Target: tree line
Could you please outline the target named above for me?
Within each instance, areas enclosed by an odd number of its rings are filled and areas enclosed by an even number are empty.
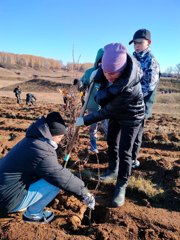
[[[164,71],[166,72],[162,73],[162,76],[167,77],[175,77],[180,78],[180,63],[178,64],[174,67],[169,67]]]
[[[62,61],[43,57],[25,54],[17,54],[4,52],[0,52],[0,67],[9,68],[15,68],[28,67],[32,68],[36,70],[44,69],[51,70],[58,70],[63,69],[69,71],[75,70],[76,71],[84,71],[88,68],[92,67],[93,64],[91,63],[84,63],[68,62],[66,66],[64,66]]]

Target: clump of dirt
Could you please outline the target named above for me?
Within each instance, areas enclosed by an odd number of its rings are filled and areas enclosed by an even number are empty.
[[[179,138],[179,118],[173,117],[166,115],[153,115],[152,119],[146,122],[142,146],[139,157],[141,164],[139,168],[132,171],[134,177],[147,179],[157,186],[163,189],[163,194],[152,199],[142,192],[135,190],[131,190],[128,186],[125,206],[118,208],[111,208],[111,201],[114,191],[114,182],[106,183],[99,182],[99,176],[107,166],[107,144],[103,137],[102,133],[98,132],[98,138],[99,154],[92,154],[88,151],[89,145],[89,140],[88,127],[82,127],[80,130],[79,139],[76,143],[67,166],[71,171],[84,180],[87,186],[95,196],[96,200],[96,205],[95,210],[91,211],[87,209],[79,219],[82,205],[81,200],[69,193],[61,191],[54,201],[48,206],[55,214],[55,218],[51,223],[42,225],[26,223],[22,221],[22,213],[11,214],[6,218],[0,218],[0,239],[4,240],[47,239],[59,239],[63,240],[68,239],[80,240],[97,239],[95,240],[108,239],[116,240],[123,239],[143,240],[158,239],[179,239],[180,232],[179,197],[179,171],[180,167]],[[70,112],[65,112],[63,107],[56,104],[39,104],[31,107],[28,111],[24,105],[20,106],[15,103],[15,99],[5,98],[0,98],[0,157],[4,156],[18,141],[22,139],[28,126],[41,115],[46,114],[51,111],[60,111],[69,124],[69,120]],[[63,165],[63,158],[66,143],[63,144],[62,150],[58,152],[59,160]],[[74,226],[71,220],[71,216],[77,216],[81,224]]]

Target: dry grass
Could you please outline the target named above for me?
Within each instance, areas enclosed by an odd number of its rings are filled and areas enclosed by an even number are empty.
[[[141,192],[146,193],[144,194],[150,198],[153,198],[158,195],[164,193],[164,190],[160,188],[156,187],[158,186],[154,184],[149,180],[144,179],[140,177],[137,177],[131,176],[129,180],[128,187],[133,190],[138,190],[136,191]]]
[[[17,84],[17,85],[21,83],[23,81],[15,80],[7,80],[9,81],[0,79],[0,88],[6,87],[9,86],[16,84]]]
[[[37,103],[39,102],[46,103],[63,104],[63,96],[59,93],[49,93],[37,92],[39,93],[35,92],[30,92],[33,94],[37,97]],[[11,91],[0,91],[0,96],[12,98],[15,98],[15,96],[13,92]],[[29,92],[24,92],[21,94],[21,98],[25,103],[26,93],[27,93]]]
[[[176,93],[164,94],[159,94],[161,93],[157,94],[156,99],[156,103],[167,104],[180,104],[180,93]]]

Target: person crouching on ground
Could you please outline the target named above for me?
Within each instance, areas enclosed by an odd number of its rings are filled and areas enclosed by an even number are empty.
[[[102,68],[98,69],[94,77],[94,81],[106,85],[104,81],[108,81],[111,85],[97,92],[95,99],[98,104],[101,105],[101,109],[88,115],[76,119],[76,126],[87,125],[100,121],[104,119],[109,119],[107,142],[108,144],[108,159],[109,163],[107,171],[100,177],[102,181],[108,181],[113,179],[117,179],[114,196],[111,204],[115,207],[119,207],[123,205],[125,201],[125,195],[128,179],[131,173],[132,161],[132,150],[134,142],[140,126],[144,118],[144,104],[140,81],[142,75],[142,71],[136,60],[127,53],[126,47],[119,43],[112,43],[104,46],[104,53],[102,59]]]
[[[51,221],[54,216],[53,212],[45,210],[44,209],[56,196],[60,191],[62,189],[69,191],[82,198],[89,208],[94,208],[95,202],[94,197],[90,194],[83,181],[74,175],[67,169],[63,168],[58,162],[56,151],[58,144],[66,133],[66,129],[64,121],[58,112],[51,112],[45,118],[44,116],[39,119],[28,128],[25,137],[17,144],[12,148],[4,158],[0,160],[0,214],[6,216],[7,213],[11,213],[26,210],[23,215],[23,221],[42,223]]]
[[[26,105],[28,106],[32,104],[33,106],[37,100],[37,98],[31,93],[27,93],[26,96]]]

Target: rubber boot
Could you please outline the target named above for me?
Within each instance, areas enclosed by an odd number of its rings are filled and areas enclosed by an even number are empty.
[[[115,192],[113,197],[112,204],[113,207],[120,207],[124,205],[125,201],[125,196],[127,184],[123,183],[120,181],[118,181],[115,188]]]

